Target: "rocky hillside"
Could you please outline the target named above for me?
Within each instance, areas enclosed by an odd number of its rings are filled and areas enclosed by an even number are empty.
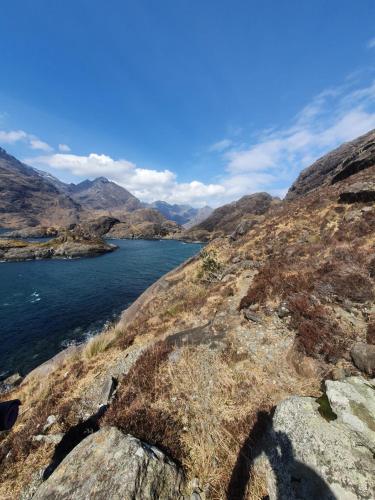
[[[76,185],[71,184],[68,191],[71,197],[78,203],[88,212],[97,211],[114,211],[129,212],[141,208],[142,204],[137,198],[124,188],[115,183],[110,181],[104,177],[99,177],[92,181],[86,180]]]
[[[198,223],[202,221],[206,218],[211,214],[213,210],[207,206],[200,209],[192,207],[188,205],[170,204],[164,201],[159,200],[149,204],[149,207],[157,210],[167,219],[173,221],[182,226],[184,226],[187,224],[193,225]]]
[[[66,225],[79,221],[80,207],[72,198],[58,190],[48,179],[42,177],[33,169],[25,165],[6,153],[4,149],[0,148],[0,227],[20,227],[42,225]]]
[[[276,203],[262,195],[267,206],[256,223],[246,226],[232,238],[221,236],[210,242],[202,252],[156,282],[124,313],[118,323],[84,345],[66,350],[29,374],[17,388],[8,383],[3,399],[18,398],[22,401],[19,421],[11,432],[0,437],[0,498],[95,498],[96,492],[119,498],[249,499],[296,499],[372,498],[375,485],[374,441],[375,413],[373,402],[375,363],[375,204],[369,193],[375,192],[375,155],[360,169],[332,184],[329,171],[320,186],[291,200]]]
[[[112,228],[106,235],[109,238],[132,239],[149,239],[160,238],[169,236],[171,237],[181,229],[177,223],[168,220],[156,210],[147,208],[146,208],[136,210],[121,217],[120,222],[114,226]]]
[[[189,229],[199,224],[204,221],[212,214],[213,210],[212,208],[208,206],[204,206],[204,207],[197,209],[196,214],[189,220],[183,224],[184,229]]]
[[[185,231],[183,235],[183,239],[206,241],[217,237],[230,235],[236,231],[242,232],[247,228],[263,220],[263,215],[268,211],[270,207],[280,202],[279,198],[274,198],[270,195],[266,193],[256,193],[251,195],[245,196],[239,200],[220,207],[216,209],[206,218],[201,222]]]
[[[298,196],[304,195],[313,190],[319,187],[323,184],[327,185],[336,183],[356,173],[373,165],[375,152],[375,130],[373,130],[353,141],[344,144],[315,162],[314,164],[302,171],[295,183],[292,185],[287,194],[286,199],[290,200],[294,199]]]

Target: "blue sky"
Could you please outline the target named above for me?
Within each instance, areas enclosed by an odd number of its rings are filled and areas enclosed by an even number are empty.
[[[371,0],[317,0],[311,1],[241,0],[66,0],[62,2],[47,0],[14,0],[2,2],[0,20],[0,145],[32,165],[50,172],[68,182],[104,175],[125,186],[146,202],[159,199],[196,205],[210,204],[215,206],[252,192],[263,190],[282,195],[302,169],[328,150],[375,127],[375,2]]]

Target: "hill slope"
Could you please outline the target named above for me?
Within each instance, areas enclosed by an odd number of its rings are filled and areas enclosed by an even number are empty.
[[[124,188],[113,182],[103,177],[99,177],[92,181],[86,180],[76,185],[70,185],[68,191],[71,197],[87,211],[131,211],[142,207],[141,203],[137,198]]]
[[[291,200],[299,196],[304,195],[324,184],[333,184],[350,176],[357,172],[367,168],[373,166],[375,153],[375,129],[366,134],[350,142],[346,143],[319,159],[312,165],[301,172],[298,178],[292,185],[287,194],[286,199]]]
[[[244,196],[239,200],[220,207],[216,209],[202,222],[190,228],[182,234],[185,239],[208,240],[220,236],[229,235],[234,232],[240,223],[245,224],[257,223],[268,210],[275,204],[279,203],[279,199],[273,197],[267,193],[255,193],[255,194]]]
[[[4,149],[0,148],[0,226],[7,227],[16,227],[59,224],[68,224],[78,221],[80,209],[79,204],[57,189],[52,182],[41,176],[33,169],[25,165],[7,153]]]

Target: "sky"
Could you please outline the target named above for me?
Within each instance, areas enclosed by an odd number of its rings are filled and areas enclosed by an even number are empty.
[[[300,171],[325,153],[342,143],[375,128],[375,0],[313,0],[108,0],[104,2],[97,0],[13,0],[1,2],[0,27],[0,146],[30,165],[49,172],[68,183],[104,176],[124,186],[143,201],[163,200],[200,206],[207,204],[215,207],[254,192],[263,191],[283,197]]]

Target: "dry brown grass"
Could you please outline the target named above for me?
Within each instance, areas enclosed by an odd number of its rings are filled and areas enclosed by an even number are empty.
[[[253,367],[250,377],[251,364],[248,359],[241,364],[229,365],[218,352],[213,351],[205,346],[185,347],[176,352],[177,361],[164,364],[160,373],[161,385],[169,389],[155,402],[155,406],[165,411],[173,411],[183,428],[181,440],[185,453],[183,465],[189,479],[197,477],[203,487],[208,488],[209,498],[215,499],[224,498],[227,486],[242,443],[250,429],[245,427],[239,431],[238,422],[246,420],[268,401],[267,390],[263,391],[265,385],[262,381],[262,374]],[[230,428],[229,422],[234,423]]]
[[[99,354],[105,351],[112,345],[114,341],[120,334],[120,330],[116,327],[112,327],[91,338],[86,344],[84,348],[83,355],[89,360],[95,357]]]

